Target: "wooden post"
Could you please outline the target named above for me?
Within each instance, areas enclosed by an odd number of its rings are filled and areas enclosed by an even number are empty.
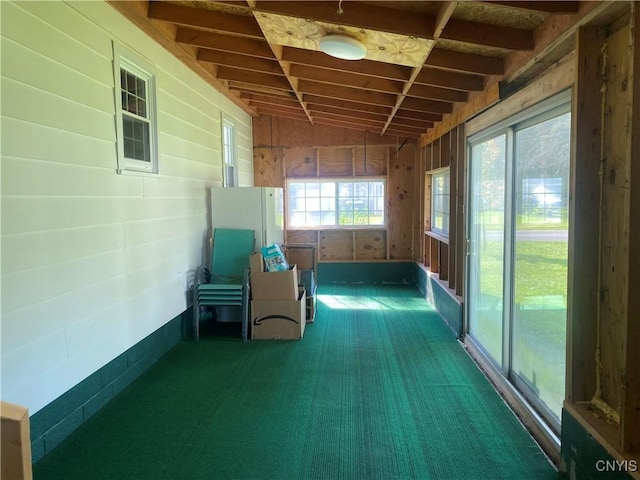
[[[449,273],[448,284],[449,288],[455,290],[456,283],[458,282],[457,273],[457,251],[458,233],[456,227],[456,217],[458,216],[457,207],[457,181],[456,181],[459,162],[458,145],[458,131],[455,127],[448,135],[449,139],[449,164],[450,168],[449,185],[449,242],[448,247],[449,262],[448,260]]]
[[[464,216],[465,170],[466,172],[466,143],[464,125],[457,126],[458,134],[457,161],[456,183],[457,185],[455,202],[457,206],[456,209],[455,226],[457,238],[456,247],[456,278],[455,291],[456,295],[463,296],[464,275],[463,275],[466,258],[466,238]]]
[[[591,401],[596,389],[596,367],[595,358],[597,333],[598,285],[600,194],[601,140],[601,105],[600,92],[602,79],[600,71],[600,50],[606,39],[605,28],[586,27],[578,30],[576,42],[576,77],[573,103],[573,124],[574,138],[571,171],[571,181],[572,203],[570,207],[569,240],[567,358],[566,397],[569,402]]]
[[[434,238],[430,238],[430,271],[433,273],[440,273],[440,268],[439,259],[440,261],[439,252],[439,246],[440,242]]]
[[[640,223],[632,220],[629,224],[629,243],[630,247],[628,267],[628,281],[629,288],[626,324],[626,337],[625,373],[626,389],[623,393],[623,408],[621,416],[621,432],[623,449],[636,455],[640,454],[640,294]],[[631,4],[631,60],[630,77],[631,101],[629,106],[630,118],[629,132],[630,156],[630,210],[632,217],[640,213],[640,9],[637,4]]]

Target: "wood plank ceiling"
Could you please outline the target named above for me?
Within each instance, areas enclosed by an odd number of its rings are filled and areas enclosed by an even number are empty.
[[[488,77],[504,75],[504,58],[513,51],[534,49],[534,31],[550,15],[576,13],[580,3],[568,1],[449,1],[275,1],[248,0],[244,1],[192,1],[110,2],[250,114],[280,116],[312,123],[413,138],[426,132],[459,102],[467,102],[471,93],[483,91]],[[354,61],[337,59],[319,51],[319,39],[330,33],[342,33],[358,39],[367,49],[365,59]]]

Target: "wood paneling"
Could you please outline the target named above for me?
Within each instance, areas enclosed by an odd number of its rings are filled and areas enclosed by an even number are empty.
[[[460,125],[421,148],[424,159],[424,203],[422,224],[424,228],[423,264],[433,273],[438,274],[439,280],[445,284],[455,295],[462,296],[464,281],[463,275],[465,258],[464,253],[464,221],[463,210],[465,163],[466,149],[464,125]],[[450,168],[449,234],[446,238],[431,232],[431,178],[430,171],[448,167]]]
[[[387,255],[386,248],[386,230],[355,230],[355,259],[359,261],[366,260],[385,260]]]
[[[338,261],[355,260],[354,255],[353,232],[350,230],[324,230],[319,232],[319,259],[322,261]]]
[[[384,176],[387,172],[387,166],[389,158],[389,147],[372,145],[353,147],[353,152],[354,172],[356,176]]]
[[[283,168],[284,164],[284,155],[282,149],[263,148],[259,149],[254,149],[254,185],[264,187],[284,187],[284,182]]]
[[[352,176],[354,172],[353,173],[352,151],[351,147],[344,147],[342,148],[322,148],[318,150],[318,159],[319,165],[318,172],[320,177],[337,177]]]
[[[369,134],[365,141],[364,135],[361,131],[358,136],[359,144],[327,147],[321,146],[265,148],[254,147],[256,185],[270,184],[283,187],[287,178],[346,178],[373,177],[386,179],[387,193],[387,227],[365,227],[312,230],[286,230],[286,243],[310,243],[318,245],[318,261],[384,261],[394,259],[411,260],[420,255],[422,238],[421,198],[416,194],[423,180],[415,177],[421,173],[416,167],[419,163],[414,143],[396,143],[383,145],[369,141]],[[312,144],[314,136],[310,135],[307,144]],[[318,127],[319,132],[325,127]]]
[[[318,166],[317,151],[315,148],[290,148],[285,150],[284,157],[284,165],[285,163],[284,174],[287,177],[313,177],[317,176],[317,170]]]
[[[390,155],[389,176],[387,183],[388,201],[387,222],[389,230],[389,259],[413,259],[414,251],[414,228],[421,224],[421,220],[417,218],[414,208],[413,176],[419,173],[415,167],[417,165],[415,144],[406,144],[399,150],[393,150]]]
[[[309,244],[318,245],[318,232],[315,230],[286,230],[286,243],[295,244]]]

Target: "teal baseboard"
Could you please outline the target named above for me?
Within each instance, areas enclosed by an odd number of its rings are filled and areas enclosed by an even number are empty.
[[[191,308],[160,328],[117,357],[30,417],[30,426],[32,453],[32,462],[36,462],[49,453],[75,430],[142,374],[167,352],[181,341],[185,336],[185,332],[191,324]]]
[[[334,263],[326,262],[319,263],[317,267],[317,285],[338,283],[343,284],[355,283],[372,284],[380,284],[384,283],[395,284],[409,284],[414,285],[416,282],[414,262],[388,262],[381,261],[377,262],[339,262]]]
[[[640,471],[640,465],[633,461],[621,462],[616,462],[603,446],[567,411],[563,409],[562,414],[561,453],[563,468],[568,474],[569,480],[623,480],[632,479],[631,472]]]
[[[457,337],[460,338],[463,334],[463,309],[462,302],[450,292],[440,283],[434,278],[429,275],[417,262],[414,266],[416,271],[417,285],[421,292],[438,312]]]

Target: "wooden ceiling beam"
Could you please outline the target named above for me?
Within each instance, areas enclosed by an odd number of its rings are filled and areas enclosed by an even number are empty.
[[[263,104],[279,105],[293,107],[299,106],[298,100],[294,97],[288,98],[275,96],[263,95],[255,93],[244,93],[244,92],[240,94],[240,98],[251,102]]]
[[[257,116],[257,112],[245,102],[241,100],[235,92],[230,90],[225,82],[218,79],[215,74],[196,60],[193,48],[175,42],[175,29],[163,28],[159,22],[155,22],[148,17],[148,2],[126,2],[114,0],[106,0],[109,5],[139,28],[154,41],[163,47],[206,82],[222,93],[241,109],[252,116]]]
[[[199,49],[196,59],[200,61],[212,63],[218,65],[259,72],[275,75],[284,75],[279,63],[275,60],[271,60],[232,53],[205,49]]]
[[[414,111],[404,109],[400,108],[396,113],[396,118],[403,118],[415,120],[420,120],[428,122],[438,122],[442,120],[442,114]]]
[[[147,14],[150,19],[166,21],[179,25],[199,28],[214,31],[230,33],[256,39],[264,39],[264,35],[258,24],[253,16],[238,15],[200,8],[196,8],[156,1],[150,1]]]
[[[385,132],[385,135],[393,135],[402,138],[418,138],[421,136],[418,134],[416,134],[412,132],[403,131],[394,129],[391,125]]]
[[[395,116],[392,123],[389,125],[399,125],[421,129],[423,134],[428,128],[432,128],[434,126],[434,122],[423,121],[419,120],[412,120],[401,117]]]
[[[452,104],[450,103],[433,100],[429,100],[407,97],[402,104],[402,110],[414,110],[418,112],[428,112],[440,114],[447,114],[452,112],[453,108]]]
[[[451,19],[447,24],[439,38],[489,47],[493,47],[511,50],[532,50],[535,45],[533,31],[470,21]]]
[[[176,34],[176,42],[219,51],[234,53],[267,59],[276,59],[267,42],[263,40],[258,40],[242,37],[198,30],[182,27],[178,27]]]
[[[350,117],[346,117],[325,112],[314,112],[313,117],[315,122],[319,119],[334,120],[344,122],[380,129],[384,126],[385,122],[383,120],[382,122],[378,121],[365,119],[355,116]]]
[[[215,1],[211,3],[217,3],[224,4],[236,7],[247,7],[247,9],[250,7],[254,7],[255,5],[255,0],[215,0]]]
[[[425,62],[425,66],[429,66],[469,73],[484,75],[503,75],[505,71],[503,58],[492,57],[443,49],[439,48],[434,48]]]
[[[272,96],[276,97],[289,99],[292,98],[296,98],[294,92],[290,88],[285,90],[258,85],[247,84],[240,82],[232,81],[228,81],[228,88],[234,91],[237,91],[239,95],[246,94],[254,94],[258,93],[262,95]]]
[[[480,2],[490,5],[497,5],[516,9],[541,12],[551,14],[569,14],[579,12],[580,4],[577,0],[569,1],[545,1],[541,0],[535,1],[494,1],[492,0]]]
[[[356,88],[388,93],[399,94],[402,90],[403,84],[396,81],[380,78],[372,77],[344,72],[337,76],[336,73],[326,69],[294,64],[290,66],[290,75],[302,79],[329,84],[346,86]]]
[[[481,76],[452,72],[443,71],[438,69],[424,67],[416,77],[415,82],[421,84],[466,91],[482,91],[484,87],[484,78]]]
[[[314,119],[314,123],[317,124],[325,125],[337,128],[347,129],[354,130],[363,131],[367,131],[371,133],[380,134],[379,129],[371,132],[372,127],[345,122],[328,119],[322,118]]]
[[[414,83],[408,91],[407,96],[428,99],[440,100],[452,102],[466,102],[468,98],[468,93],[463,91],[443,88]]]
[[[258,111],[259,115],[266,115],[270,116],[283,117],[292,119],[308,123],[310,122],[307,116],[302,111],[299,115],[286,112],[280,112],[276,111],[266,108],[260,108]]]
[[[436,41],[440,36],[445,28],[458,4],[458,1],[448,1],[442,3],[436,16],[434,27],[434,33],[433,37]],[[395,115],[400,108],[402,104],[406,99],[408,94],[421,71],[421,66],[418,65],[412,69],[411,77],[404,85],[402,93],[397,98],[392,111],[383,129],[384,134],[389,127]],[[426,53],[422,60],[422,66],[435,46],[435,41],[430,43]]]
[[[271,112],[277,112],[285,114],[289,114],[298,115],[306,117],[305,111],[298,105],[294,107],[283,106],[281,105],[255,103],[252,101],[250,101],[250,105],[258,110],[259,112],[267,110]]]
[[[400,124],[394,121],[390,124],[388,128],[392,128],[396,130],[400,130],[413,133],[417,135],[425,134],[428,128],[419,127],[404,125],[405,124]]]
[[[261,102],[254,100],[250,100],[249,104],[258,111],[262,109],[268,109],[272,111],[279,111],[293,113],[297,113],[301,115],[306,115],[304,111],[299,104],[289,106],[276,104],[275,103]]]
[[[338,2],[300,1],[257,1],[256,12],[271,13],[360,28],[390,32],[406,36],[410,35],[422,38],[433,38],[435,16],[412,11],[410,15],[400,15],[397,9],[355,2],[349,2],[343,5],[343,12],[338,14]]]
[[[293,64],[313,66],[319,68],[325,68],[334,71],[347,72],[392,80],[405,81],[409,79],[411,72],[411,67],[364,59],[356,62],[334,58],[322,52],[315,51],[290,47],[283,47],[282,59]]]
[[[218,78],[222,80],[226,80],[235,82],[260,86],[264,86],[288,91],[291,90],[291,86],[283,76],[279,75],[275,75],[259,72],[255,72],[234,68],[224,66],[218,67]]]
[[[305,94],[303,96],[304,101],[309,105],[326,105],[346,110],[380,114],[386,116],[388,116],[391,112],[391,106],[378,106],[352,101],[319,96],[315,95]]]
[[[450,19],[451,14],[457,2],[444,2],[439,14],[446,22],[435,16],[414,11],[409,15],[399,15],[396,9],[357,2],[349,2],[343,8],[343,14],[338,13],[337,2],[289,1],[257,1],[255,12],[271,13],[360,28],[382,31],[428,39],[438,38],[437,29],[442,28],[439,38],[490,47],[502,48],[512,50],[528,50],[534,47],[533,32],[528,30],[460,20]]]
[[[356,116],[364,119],[373,120],[381,122],[385,122],[388,116],[386,115],[374,113],[344,109],[327,105],[315,104],[306,103],[311,113],[316,112],[323,112],[345,117],[352,117]]]
[[[342,100],[353,101],[373,105],[378,105],[392,107],[395,103],[395,95],[378,92],[368,92],[360,89],[342,86],[324,84],[301,79],[298,86],[300,92],[304,94],[309,94]]]

